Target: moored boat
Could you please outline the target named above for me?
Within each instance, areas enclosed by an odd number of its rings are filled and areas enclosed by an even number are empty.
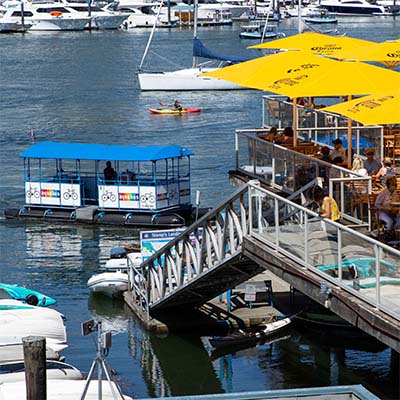
[[[279,38],[286,36],[284,35],[286,34],[278,32],[277,25],[269,25],[265,26],[265,23],[255,22],[254,23],[247,25],[241,26],[241,30],[239,34],[240,38],[245,39],[252,39],[265,40]]]
[[[56,300],[39,292],[26,288],[16,285],[12,285],[0,283],[0,299],[12,299],[21,301],[30,305],[39,306],[49,306],[55,304]]]
[[[122,296],[122,293],[128,289],[128,275],[126,272],[118,271],[112,272],[105,272],[98,274],[94,275],[88,280],[87,285],[90,291],[94,293],[101,293],[106,295],[110,297],[115,297]]]
[[[244,331],[243,330],[239,330],[225,336],[209,338],[209,342],[213,347],[218,348],[223,348],[241,346],[250,346],[271,337],[279,332],[281,332],[291,323],[292,319],[288,317],[282,319],[267,323],[263,323],[259,325],[253,329]]]
[[[331,14],[326,11],[328,10],[321,9],[320,11],[316,11],[312,13],[310,13],[306,16],[304,17],[304,21],[308,23],[317,24],[334,24],[338,22],[337,18]]]
[[[55,310],[50,308],[38,307],[28,305],[16,300],[5,300],[0,300],[0,344],[3,340],[3,335],[6,342],[10,342],[10,337],[14,337],[15,342],[26,336],[41,336],[46,338],[46,345],[54,350],[58,352],[68,347],[66,329],[64,323],[65,318],[62,314]]]
[[[56,221],[148,227],[163,227],[174,228],[189,224],[195,216],[196,208],[191,204],[190,157],[194,154],[189,150],[180,146],[124,146],[76,143],[43,142],[34,144],[20,155],[24,159],[25,173],[25,204],[20,209],[10,208],[5,210],[6,218],[51,220]],[[113,175],[105,177],[105,172],[109,163]]]
[[[69,380],[83,380],[83,375],[78,369],[71,365],[63,362],[51,360],[46,360],[46,371],[47,381],[52,379]],[[25,381],[25,367],[23,359],[22,361],[10,362],[0,365],[0,384],[11,382],[20,382]]]

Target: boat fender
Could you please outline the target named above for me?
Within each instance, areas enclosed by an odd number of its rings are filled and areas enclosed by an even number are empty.
[[[70,215],[70,219],[73,220],[77,219],[76,218],[76,211],[72,211]]]
[[[47,209],[47,211],[46,209],[43,215],[43,217],[45,217],[54,213],[52,211],[51,209]]]
[[[36,295],[32,294],[28,294],[25,299],[25,302],[28,304],[33,306],[37,306],[39,303],[38,297]]]
[[[24,207],[22,207],[19,211],[19,213],[17,214],[21,215],[26,213],[27,211],[28,210]]]
[[[104,217],[105,216],[105,212],[101,212],[97,214],[97,218],[100,219]]]

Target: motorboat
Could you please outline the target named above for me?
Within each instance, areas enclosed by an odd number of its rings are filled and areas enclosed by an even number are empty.
[[[118,29],[122,25],[129,15],[120,11],[113,9],[113,2],[102,8],[95,3],[90,4],[87,2],[79,2],[62,0],[62,3],[67,9],[72,10],[83,16],[90,16],[91,18],[90,25],[86,25],[86,28],[97,29],[101,30]]]
[[[20,19],[16,20],[15,19],[5,15],[7,8],[0,6],[0,33],[4,33],[23,32],[27,31],[32,25],[27,23],[24,21]]]
[[[194,6],[194,27],[193,50],[193,63],[192,67],[177,70],[173,71],[161,72],[154,71],[150,72],[146,72],[142,69],[144,61],[152,39],[155,28],[154,26],[140,64],[138,68],[138,78],[140,87],[142,91],[182,91],[205,90],[224,90],[245,89],[236,84],[223,80],[201,76],[202,73],[210,72],[217,69],[197,62],[200,57],[208,59],[207,64],[212,60],[218,60],[220,68],[227,63],[243,61],[248,59],[241,57],[231,57],[217,54],[209,50],[205,47],[197,36],[198,14],[198,2],[196,0]]]
[[[118,246],[110,250],[110,257],[107,261],[105,265],[105,270],[110,271],[120,270],[124,271],[128,269],[127,258],[129,253],[130,260],[134,267],[139,267],[142,262],[142,255],[140,249],[136,248],[130,249],[126,247]]]
[[[85,380],[48,379],[46,384],[47,400],[75,400],[81,398],[83,392],[88,381]],[[8,382],[0,385],[0,399],[25,399],[26,393],[26,385],[25,381],[21,381],[17,382]],[[118,392],[118,388],[116,382],[109,382],[106,380],[101,380],[101,400],[115,400]],[[90,381],[85,398],[87,400],[97,400],[99,396],[98,390],[100,385],[98,381],[94,379]],[[124,400],[133,400],[132,398],[126,395],[122,395]]]
[[[56,304],[56,300],[39,292],[26,288],[16,285],[12,285],[0,283],[0,299],[12,299],[21,301],[30,305],[39,306],[48,306]]]
[[[101,293],[106,295],[110,297],[117,297],[122,296],[122,293],[128,289],[128,273],[118,270],[111,272],[105,272],[98,274],[94,275],[90,277],[87,283],[89,290],[93,293]]]
[[[221,4],[203,3],[198,5],[198,15],[197,24],[205,26],[206,25],[230,25],[233,23],[232,14],[229,7],[225,7]]]
[[[191,202],[190,157],[194,154],[188,149],[178,145],[160,146],[129,146],[80,143],[39,142],[32,145],[20,155],[24,159],[25,177],[25,204],[20,208],[10,208],[5,211],[6,218],[88,223],[160,228],[175,228],[187,225],[195,218],[197,210]],[[106,178],[104,172],[106,164],[111,164],[111,159],[115,168],[112,179]]]
[[[285,36],[285,34],[278,32],[278,28],[277,25],[266,25],[262,23],[258,22],[253,22],[252,24],[246,25],[241,26],[240,30],[239,37],[243,39],[249,39],[264,40],[280,38]]]
[[[209,339],[209,344],[215,348],[240,347],[247,347],[266,340],[274,335],[283,331],[283,329],[287,328],[292,321],[288,316],[287,318],[279,319],[271,322],[259,324],[258,326],[253,329],[243,330],[240,329],[224,336],[213,337]]]
[[[24,355],[23,348],[22,337],[8,336],[1,336],[0,347],[0,365],[24,361]],[[61,360],[60,354],[52,349],[46,345],[46,360],[50,360],[59,361]]]
[[[15,340],[29,335],[45,337],[47,346],[58,352],[68,347],[66,330],[64,322],[65,318],[61,313],[51,308],[37,307],[22,303],[16,300],[4,299],[0,301],[0,343],[2,343],[2,337],[5,336],[4,340],[8,342],[10,336],[15,337]]]
[[[69,364],[63,362],[51,360],[46,360],[46,371],[47,381],[52,379],[65,380],[82,380],[83,376],[81,372],[75,367]],[[25,381],[25,369],[24,360],[20,361],[5,363],[0,365],[0,384],[11,382],[20,382]]]
[[[83,16],[59,4],[55,3],[35,2],[23,2],[24,6],[22,7],[19,1],[10,0],[12,1],[7,1],[3,4],[6,9],[4,17],[11,21],[22,24],[22,20],[31,26],[28,30],[35,31],[68,31],[72,30],[81,32],[91,19],[89,16]]]
[[[313,13],[309,13],[308,15],[304,17],[304,21],[307,23],[318,24],[334,24],[338,22],[337,18],[326,10],[320,9],[322,10],[317,11]]]
[[[161,12],[157,14],[157,8],[160,3],[152,3],[143,1],[121,0],[121,1],[109,4],[104,8],[111,8],[120,12],[128,15],[121,28],[129,29],[134,28],[153,27],[154,25],[158,27],[170,27],[174,26],[179,22],[179,18],[171,13],[168,18],[168,13]]]
[[[372,4],[365,0],[320,0],[320,6],[326,9],[330,12],[335,14],[358,15],[372,15],[377,14],[377,15],[385,13],[385,10],[383,6]]]

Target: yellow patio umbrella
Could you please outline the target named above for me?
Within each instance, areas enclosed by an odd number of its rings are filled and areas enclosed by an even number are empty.
[[[321,110],[342,115],[357,121],[365,125],[373,125],[396,124],[400,124],[400,88],[397,88],[390,91],[382,92],[355,99],[324,108]]]
[[[400,39],[393,41],[389,41],[378,43],[373,43],[361,47],[355,48],[350,51],[349,50],[336,52],[332,55],[336,58],[347,59],[361,61],[373,61],[381,63],[389,67],[389,68],[393,68],[400,64]]]
[[[302,51],[291,51],[273,54],[211,71],[201,75],[225,80],[236,83],[242,86],[257,89],[288,96],[292,98],[301,97],[319,97],[357,95],[375,93],[396,87],[400,87],[400,73],[364,63],[339,61]]]
[[[319,54],[330,55],[334,55],[338,52],[341,52],[373,44],[374,42],[359,39],[345,36],[334,36],[313,32],[307,32],[267,42],[249,47],[249,48],[272,49],[301,50]]]
[[[363,63],[338,61],[325,57],[302,51],[290,51],[262,57],[212,71],[201,75],[225,80],[236,83],[242,86],[280,94],[293,98],[304,97],[321,97],[357,95],[375,93],[384,90],[389,90],[394,87],[400,87],[400,73],[386,69]],[[294,144],[297,145],[297,128],[296,103],[294,99],[294,124],[293,128],[295,133]]]

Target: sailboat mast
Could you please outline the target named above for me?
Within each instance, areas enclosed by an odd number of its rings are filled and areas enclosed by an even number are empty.
[[[198,0],[194,0],[194,28],[193,37],[194,39],[197,38],[197,34],[198,16]],[[195,68],[196,68],[197,64],[197,57],[195,56],[193,56],[193,63],[192,67]]]
[[[302,33],[302,26],[301,13],[302,13],[301,9],[302,4],[302,0],[298,0],[298,32],[299,34]]]
[[[144,61],[148,52],[151,41],[157,26],[158,20],[159,22],[159,16],[161,11],[162,5],[163,7],[163,2],[161,2],[157,11],[156,17],[155,17],[153,26],[147,43],[146,46],[144,53],[139,66],[137,70],[141,71]]]

